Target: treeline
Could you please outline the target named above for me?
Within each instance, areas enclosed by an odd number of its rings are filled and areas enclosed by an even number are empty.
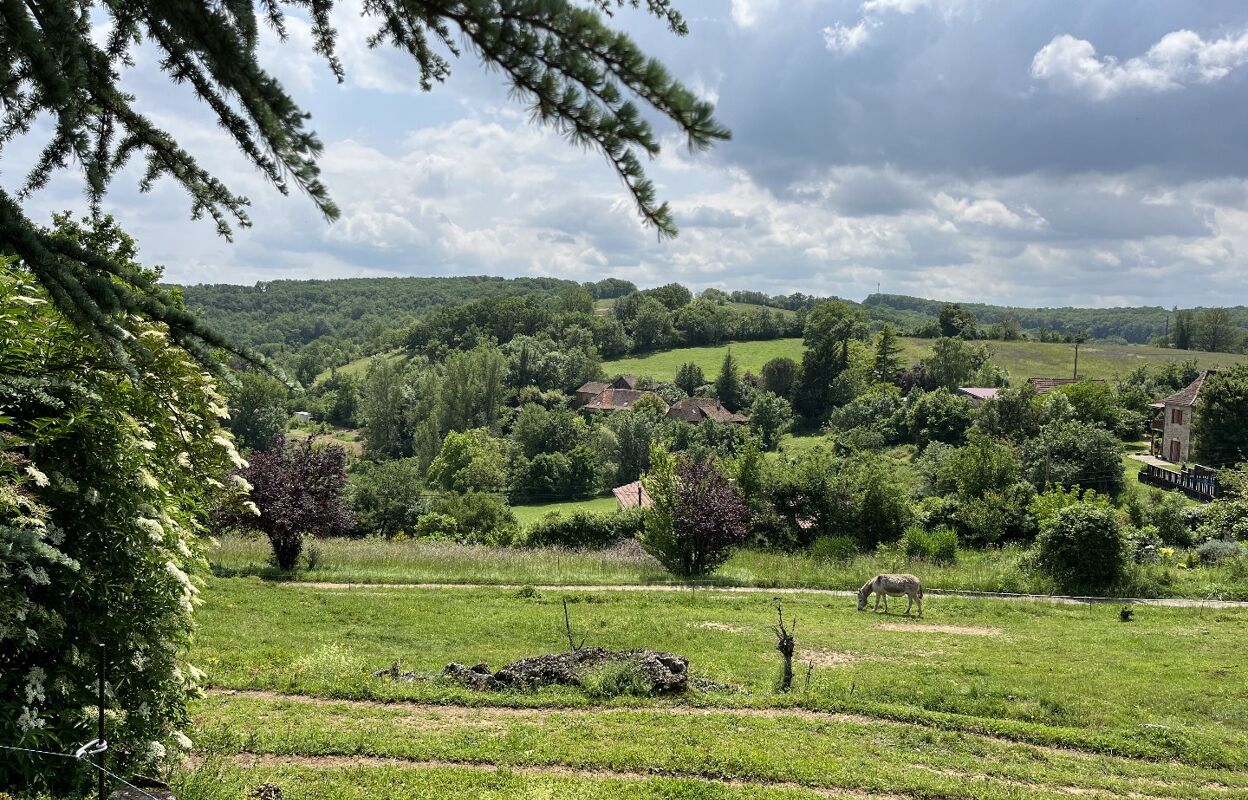
[[[608,358],[674,347],[713,345],[732,340],[760,340],[801,335],[805,315],[763,307],[742,309],[731,306],[728,295],[710,288],[695,298],[687,287],[674,283],[642,291],[632,290],[617,298],[608,313],[595,313],[596,285],[569,287],[550,297],[537,295],[481,299],[441,309],[411,326],[403,340],[411,353],[437,359],[450,350],[471,350],[486,342],[509,346],[522,340],[532,363],[554,359],[563,361]],[[547,388],[575,389],[568,381],[552,380]],[[606,290],[617,291],[622,287],[614,286]]]
[[[889,320],[907,332],[919,335],[950,335],[951,331],[940,323],[951,306],[970,317],[981,338],[1029,338],[1041,341],[1068,341],[1083,337],[1111,342],[1154,345],[1182,349],[1228,352],[1242,352],[1248,333],[1248,307],[1173,309],[1168,310],[1159,306],[1103,308],[1027,308],[974,303],[952,303],[896,294],[872,294],[862,302],[873,318],[883,318],[889,310],[900,316]]]

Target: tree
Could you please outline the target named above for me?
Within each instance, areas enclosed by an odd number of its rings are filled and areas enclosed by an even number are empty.
[[[645,298],[641,304],[633,321],[631,332],[636,350],[645,351],[662,348],[671,345],[675,336],[671,312],[660,302],[651,298]]]
[[[381,536],[388,539],[402,533],[414,534],[417,522],[426,510],[423,500],[420,467],[414,458],[380,462],[360,461],[353,465],[348,478],[347,499],[355,520],[357,533],[366,536]]]
[[[11,7],[4,19],[5,56],[0,67],[7,118],[0,139],[0,148],[26,136],[34,121],[49,114],[58,120],[18,195],[0,192],[0,236],[46,289],[57,308],[133,372],[133,358],[145,356],[146,343],[128,337],[112,311],[121,307],[167,324],[172,341],[216,368],[204,344],[226,346],[226,342],[204,327],[150,277],[101,251],[39,230],[28,218],[20,202],[71,161],[83,165],[90,204],[97,206],[117,171],[137,158],[146,161],[141,187],[170,176],[190,195],[192,214],[210,216],[220,234],[229,237],[232,225],[250,226],[246,198],[234,193],[140,109],[154,105],[121,90],[120,74],[135,64],[134,50],[140,41],[156,50],[156,61],[174,82],[190,84],[246,159],[283,194],[297,187],[330,221],[340,215],[319,175],[320,139],[304,126],[308,116],[260,63],[260,26],[284,33],[287,20],[278,4],[128,2],[83,4],[63,0]],[[712,105],[697,98],[627,36],[604,23],[616,3],[583,4],[562,0],[538,4],[429,2],[417,8],[397,0],[365,3],[364,14],[376,27],[369,45],[391,44],[415,58],[418,84],[427,90],[448,76],[451,65],[439,47],[458,57],[465,42],[486,67],[504,74],[514,96],[529,104],[535,120],[601,152],[623,182],[644,222],[666,237],[676,233],[668,205],[657,201],[654,185],[644,176],[640,156],[657,156],[660,143],[633,96],[676,123],[691,148],[704,149],[730,135],[712,116]],[[314,50],[341,81],[344,71],[335,51],[342,32],[332,25],[333,0],[308,4]],[[665,1],[646,6],[678,36],[688,32],[683,18]]]
[[[1055,580],[1064,591],[1075,593],[1099,593],[1111,587],[1124,575],[1128,561],[1126,542],[1113,510],[1100,504],[1079,503],[1061,509],[1049,524],[1045,525],[1037,539],[1036,565]]]
[[[643,294],[660,302],[670,310],[675,311],[688,305],[692,302],[692,294],[689,289],[678,283],[670,283],[651,289],[645,290]]]
[[[1228,465],[1248,459],[1248,366],[1237,365],[1228,369],[1208,375],[1202,385],[1192,424],[1195,451],[1200,460],[1210,465],[1219,466]]]
[[[734,548],[744,542],[747,534],[748,510],[737,489],[712,464],[678,460],[668,452],[657,449],[651,456],[652,470],[644,482],[654,505],[644,511],[644,528],[640,538],[643,548],[675,575],[688,578],[699,578],[712,574],[729,556]]]
[[[957,303],[945,303],[940,310],[938,320],[943,337],[958,337],[966,339],[976,339],[976,318],[974,314]]]
[[[500,496],[494,494],[470,491],[463,493],[447,493],[429,501],[429,510],[421,519],[417,527],[417,535],[427,535],[436,530],[440,535],[436,538],[446,538],[457,542],[471,544],[510,545],[520,533],[520,527],[513,512]]]
[[[903,348],[897,343],[895,331],[887,322],[882,328],[877,338],[874,362],[874,370],[876,379],[880,381],[891,381],[902,368],[900,357]]]
[[[933,343],[932,353],[921,362],[937,385],[953,390],[963,386],[1003,386],[1003,376],[995,373],[991,366],[992,352],[983,344],[968,343],[960,338],[941,337]]]
[[[1015,388],[1002,389],[995,397],[985,400],[975,416],[975,427],[993,436],[1019,443],[1026,439],[1038,436],[1045,421],[1044,409],[1034,386],[1028,381]]]
[[[972,413],[968,400],[960,395],[955,395],[941,387],[935,391],[911,395],[907,408],[907,423],[912,439],[922,447],[934,441],[957,445],[962,443],[972,422]]]
[[[470,490],[485,491],[500,491],[505,489],[507,481],[507,463],[504,443],[483,429],[473,429],[462,432],[451,432],[446,435],[438,455],[428,467],[427,479],[430,486],[449,491],[462,492]]]
[[[704,373],[698,364],[691,362],[686,362],[679,367],[675,376],[675,384],[688,395],[693,395],[702,386],[706,384]]]
[[[202,367],[168,339],[161,326],[123,314],[115,322],[149,350],[135,381],[117,373],[107,348],[71,324],[27,271],[0,256],[0,742],[65,753],[66,745],[95,738],[94,716],[82,712],[95,704],[98,644],[105,644],[112,664],[142,664],[108,681],[108,768],[122,774],[147,773],[164,767],[157,742],[173,756],[182,752],[177,734],[191,726],[184,700],[197,681],[187,657],[197,590],[189,574],[203,567],[210,508],[242,502],[242,488],[226,476],[241,459],[218,421],[226,412],[225,401]],[[19,796],[85,796],[94,773],[53,765],[44,757],[8,752],[0,760],[0,785]],[[107,219],[100,219],[93,231],[101,253],[135,270],[132,242]]]
[[[370,363],[362,385],[359,409],[362,418],[364,444],[366,451],[377,456],[393,458],[409,455],[412,447],[409,426],[404,414],[407,406],[404,388],[404,367],[399,361],[387,358],[376,358]]]
[[[761,374],[764,388],[782,397],[790,398],[799,378],[800,367],[793,359],[785,357],[776,357],[765,363],[762,369]]]
[[[1094,424],[1068,419],[1053,421],[1043,426],[1039,436],[1024,443],[1021,454],[1026,477],[1038,491],[1045,491],[1049,485],[1094,489],[1099,493],[1117,497],[1124,489],[1122,445],[1114,434]]]
[[[1235,352],[1241,335],[1239,330],[1234,324],[1229,311],[1224,308],[1209,308],[1200,312],[1195,321],[1195,343],[1199,349],[1212,352]]]
[[[1174,314],[1172,335],[1173,347],[1177,349],[1188,350],[1192,349],[1195,327],[1193,312],[1187,310],[1176,310]]]
[[[334,446],[316,447],[312,436],[295,443],[278,438],[266,450],[254,453],[248,464],[237,473],[251,488],[250,497],[259,513],[250,513],[227,510],[220,518],[221,523],[228,526],[259,531],[268,538],[272,548],[274,563],[280,570],[291,571],[297,566],[306,536],[346,536],[354,529],[354,519],[344,500],[347,455],[344,449]]]
[[[289,416],[285,407],[287,390],[280,382],[264,374],[248,371],[238,375],[238,385],[230,393],[230,412],[229,427],[239,444],[248,449],[260,449],[269,445],[278,434],[285,430]]]
[[[721,364],[721,368],[714,385],[716,396],[725,407],[734,412],[739,409],[744,399],[743,394],[744,388],[741,382],[739,368],[730,350],[727,351]]]
[[[774,450],[779,444],[783,436],[790,429],[793,419],[792,410],[788,400],[764,389],[756,392],[754,401],[749,408],[750,426],[758,435],[765,449]]]
[[[844,301],[830,300],[816,305],[807,316],[804,332],[805,351],[801,368],[802,381],[795,399],[795,407],[806,419],[819,420],[831,410],[834,382],[850,365],[850,342],[864,337],[867,329],[865,317],[861,310]]]

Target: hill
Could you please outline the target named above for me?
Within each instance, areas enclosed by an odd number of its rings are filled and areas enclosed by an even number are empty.
[[[731,343],[718,346],[676,349],[637,357],[604,362],[603,368],[608,375],[635,374],[670,381],[679,365],[688,362],[697,363],[709,377],[717,374],[725,353],[731,349],[742,370],[758,373],[767,361],[776,357],[788,357],[800,361],[803,350],[802,340],[794,339]],[[1225,367],[1248,360],[1246,355],[1175,350],[1138,345],[1118,345],[1086,342],[1079,349],[1079,371],[1084,377],[1108,379],[1124,375],[1143,364],[1194,360],[1202,368]],[[990,341],[985,343],[995,354],[996,362],[1008,370],[1012,380],[1016,382],[1031,377],[1063,377],[1073,373],[1074,346],[1070,344],[1023,341],[1006,342]],[[901,338],[904,362],[914,363],[931,352],[932,340]]]
[[[505,278],[481,276],[447,277],[364,278],[329,280],[281,280],[246,286],[223,284],[205,284],[180,287],[188,307],[210,326],[238,342],[271,355],[293,351],[314,342],[324,342],[350,356],[391,346],[390,340],[417,319],[435,309],[480,298],[529,294],[550,295],[580,284],[552,278]]]
[[[972,312],[981,324],[994,324],[1004,317],[1014,317],[1024,329],[1032,331],[1044,330],[1067,334],[1085,331],[1094,339],[1122,339],[1129,343],[1143,344],[1166,334],[1176,312],[1159,306],[1095,308],[1031,308],[962,302],[961,307]],[[936,320],[945,301],[893,294],[871,294],[862,303],[871,317],[912,327],[917,322]],[[1228,309],[1232,323],[1240,329],[1248,328],[1248,307],[1237,306]],[[1204,309],[1185,309],[1195,313]]]

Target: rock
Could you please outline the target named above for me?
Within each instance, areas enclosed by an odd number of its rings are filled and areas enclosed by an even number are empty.
[[[282,800],[283,796],[282,791],[278,785],[273,783],[264,783],[248,794],[248,798],[254,798],[257,800]]]
[[[611,661],[632,663],[648,681],[655,693],[667,693],[683,691],[688,687],[688,659],[676,654],[646,650],[610,651],[600,647],[588,647],[569,652],[532,657],[513,662],[490,674],[487,665],[479,664],[470,669],[456,663],[448,664],[441,674],[469,688],[480,690],[494,690],[506,687],[531,688],[549,685],[564,685],[579,686],[583,674]]]

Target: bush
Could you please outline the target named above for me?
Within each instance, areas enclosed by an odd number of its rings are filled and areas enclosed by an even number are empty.
[[[419,460],[410,458],[384,462],[359,461],[352,469],[348,478],[347,497],[356,521],[356,532],[360,535],[379,535],[389,539],[403,532],[412,533],[425,510],[420,482]]]
[[[1124,532],[1129,552],[1134,563],[1141,564],[1156,563],[1160,558],[1160,553],[1163,542],[1156,528],[1152,526],[1130,527]]]
[[[606,547],[621,540],[637,536],[642,531],[642,516],[639,510],[630,510],[621,512],[601,514],[578,512],[566,516],[557,512],[545,515],[526,530],[523,543],[527,546],[556,546],[593,549]]]
[[[958,551],[958,541],[956,532],[946,527],[930,531],[917,526],[910,526],[902,538],[902,547],[907,559],[920,560],[939,565],[950,565],[956,563]]]
[[[1227,559],[1237,557],[1240,553],[1240,547],[1236,542],[1219,539],[1211,539],[1196,546],[1196,552],[1202,563],[1215,564]]]
[[[1037,540],[1035,563],[1040,570],[1054,579],[1063,590],[1075,593],[1097,593],[1108,589],[1121,579],[1126,569],[1128,554],[1127,544],[1114,513],[1104,506],[1082,503],[1062,508],[1042,530]]]
[[[1192,540],[1191,531],[1188,525],[1187,505],[1182,495],[1177,492],[1165,492],[1157,490],[1149,494],[1149,504],[1142,510],[1145,524],[1155,527],[1162,542],[1175,546],[1189,546]]]
[[[838,536],[822,536],[816,539],[811,548],[811,558],[818,563],[835,563],[842,564],[850,562],[859,554],[853,538],[845,535]]]
[[[411,533],[414,538],[441,541],[455,541],[458,537],[458,526],[454,518],[446,514],[435,512],[427,512],[419,518]]]
[[[427,513],[417,524],[417,534],[423,536],[427,530],[431,538],[446,538],[460,543],[502,545],[510,544],[519,534],[519,524],[509,506],[497,495],[469,491],[462,494],[445,494],[434,499],[428,506],[432,514],[448,518],[454,523],[448,527],[445,518],[426,523]]]

